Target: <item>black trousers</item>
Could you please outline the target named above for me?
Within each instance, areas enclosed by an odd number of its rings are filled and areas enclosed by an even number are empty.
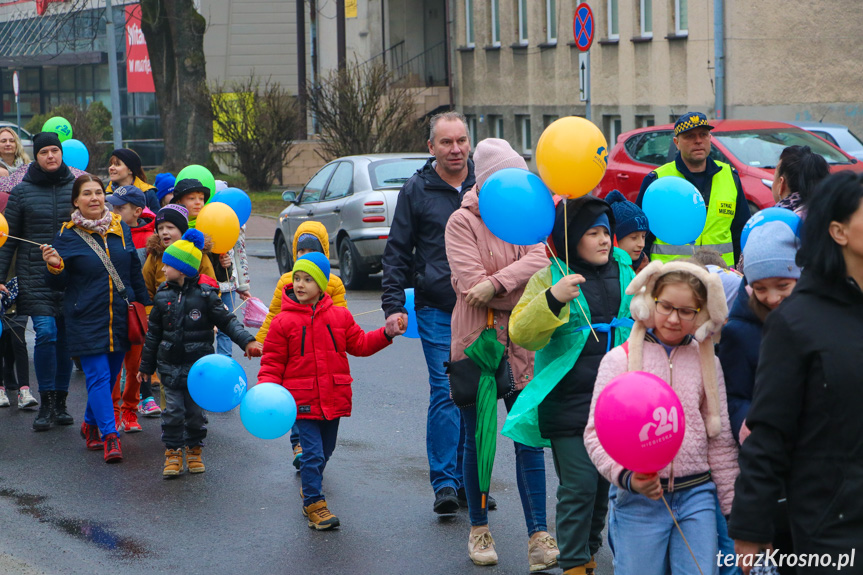
[[[2,323],[2,335],[0,335],[0,385],[10,391],[15,391],[22,387],[29,387],[29,358],[25,336],[26,332],[26,327],[29,317],[16,314],[0,316]]]

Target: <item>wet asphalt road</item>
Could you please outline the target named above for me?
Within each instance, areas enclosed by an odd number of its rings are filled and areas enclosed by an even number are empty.
[[[145,432],[122,437],[124,460],[120,465],[104,465],[101,452],[87,452],[77,430],[85,407],[84,374],[74,371],[68,405],[77,425],[36,433],[30,429],[34,414],[11,408],[0,409],[0,574],[110,574],[179,573],[209,575],[248,574],[349,573],[376,574],[431,573],[528,574],[526,531],[515,479],[514,454],[511,441],[500,435],[492,488],[500,508],[490,513],[490,526],[501,562],[495,567],[474,567],[467,555],[468,517],[466,509],[446,519],[434,514],[425,451],[425,426],[428,397],[427,373],[419,341],[399,337],[393,346],[370,358],[351,358],[354,379],[354,416],[342,420],[338,445],[325,474],[324,487],[330,507],[343,523],[339,530],[319,533],[308,528],[301,514],[300,481],[292,465],[288,436],[268,442],[251,436],[242,426],[238,409],[224,414],[211,413],[204,457],[207,473],[166,481],[161,478],[163,447],[159,440],[159,420],[140,418]],[[268,304],[278,277],[275,260],[251,257],[252,292]],[[380,278],[372,277],[366,290],[347,293],[350,308],[355,314],[380,308]],[[549,528],[553,533],[556,478],[547,452],[547,503]],[[366,331],[384,325],[381,312],[356,317]],[[234,346],[235,355],[253,383],[260,360],[246,360]],[[272,245],[265,241],[250,241],[250,254],[272,255]],[[599,556],[600,575],[612,574],[610,555],[605,546]]]

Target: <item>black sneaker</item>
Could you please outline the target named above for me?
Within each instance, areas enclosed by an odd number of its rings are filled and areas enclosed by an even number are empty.
[[[458,489],[457,495],[460,507],[466,509],[469,507],[466,494],[465,488],[462,487]],[[496,500],[489,493],[488,500],[488,510],[495,510],[497,506]]]
[[[443,487],[435,493],[435,500],[433,508],[435,513],[442,514],[453,514],[457,512],[459,508],[459,501],[456,492],[456,490],[450,487]]]

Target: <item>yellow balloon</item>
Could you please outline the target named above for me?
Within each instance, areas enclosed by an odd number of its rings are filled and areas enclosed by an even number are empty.
[[[214,243],[213,248],[213,253],[226,253],[233,248],[239,238],[240,226],[238,218],[235,213],[228,205],[220,203],[209,203],[201,210],[196,221],[196,229],[212,237]]]
[[[4,245],[7,242],[9,229],[8,223],[4,215],[0,212],[0,246]]]
[[[557,119],[544,130],[536,146],[536,161],[540,177],[555,194],[571,198],[575,198],[588,194],[598,185],[604,174],[607,166],[608,145],[602,133],[597,126],[584,118],[571,116]]]

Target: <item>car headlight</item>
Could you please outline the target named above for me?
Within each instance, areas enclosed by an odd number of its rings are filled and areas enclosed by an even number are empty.
[[[772,189],[773,181],[774,180],[766,179],[761,179],[761,182],[767,187]]]

